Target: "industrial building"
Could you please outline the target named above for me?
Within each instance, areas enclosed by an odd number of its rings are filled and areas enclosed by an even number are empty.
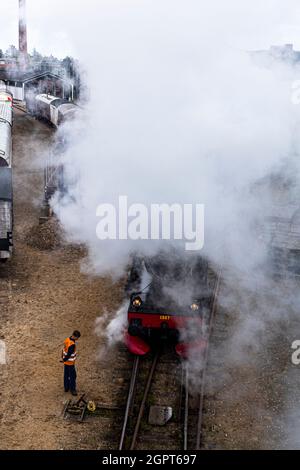
[[[72,100],[74,99],[74,85],[72,81],[68,79],[56,74],[51,71],[31,70],[23,71],[11,69],[5,70],[6,69],[0,70],[0,78],[7,86],[7,90],[11,92],[15,101],[25,102],[33,94],[50,94],[63,99]]]
[[[59,98],[70,100],[74,100],[74,83],[67,76],[64,70],[54,67],[50,64],[36,64],[34,67],[29,64],[26,17],[26,0],[19,0],[19,46],[18,57],[16,60],[3,57],[0,61],[0,80],[5,83],[9,92],[12,93],[14,100],[20,102],[28,102],[31,96],[39,94],[48,94],[53,95]]]

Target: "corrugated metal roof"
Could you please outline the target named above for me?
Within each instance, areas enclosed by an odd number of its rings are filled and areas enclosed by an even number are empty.
[[[8,166],[11,166],[11,153],[12,149],[11,144],[11,127],[9,123],[0,120],[0,158],[3,158],[6,162]]]
[[[39,94],[41,95],[37,95],[36,98],[37,101],[41,101],[45,103],[49,104],[53,101],[57,99],[58,98],[51,95],[43,94]]]
[[[14,70],[8,69],[10,70],[0,70],[0,80],[6,80],[24,83],[44,77],[49,76],[55,79],[63,81],[68,84],[72,86],[72,81],[68,77],[58,74],[54,73],[50,70],[32,70],[23,72],[19,70]]]
[[[7,122],[11,125],[12,125],[12,121],[13,115],[12,108],[11,104],[10,104],[6,102],[2,102],[0,99],[0,121],[4,121]]]

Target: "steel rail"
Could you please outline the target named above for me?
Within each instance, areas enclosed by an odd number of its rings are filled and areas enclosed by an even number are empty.
[[[139,356],[135,356],[132,371],[131,378],[128,395],[125,411],[124,419],[123,424],[121,436],[119,446],[119,450],[122,450],[124,446],[124,443],[126,432],[129,416],[130,408],[132,404],[135,387],[136,383],[137,375],[139,364]]]
[[[217,278],[213,296],[213,301],[209,323],[208,338],[207,346],[205,350],[205,354],[203,367],[201,381],[201,387],[199,397],[198,420],[197,425],[196,446],[196,450],[200,450],[202,434],[203,414],[204,397],[205,389],[206,375],[207,369],[209,349],[209,342],[211,335],[213,327],[216,310],[217,306],[217,302],[220,285],[221,274],[221,270],[220,270]]]
[[[149,373],[144,391],[144,392],[137,419],[130,447],[130,450],[134,450],[136,445],[136,443],[141,422],[144,412],[146,402],[151,386],[153,378],[154,373],[157,365],[158,359],[160,355],[160,351],[157,351],[154,357]]]

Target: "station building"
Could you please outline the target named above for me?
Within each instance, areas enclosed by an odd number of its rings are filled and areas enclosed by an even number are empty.
[[[0,66],[0,81],[3,81],[6,85],[8,90],[12,93],[14,100],[25,104],[31,96],[39,94],[49,94],[67,100],[74,100],[74,85],[71,80],[51,71],[39,70],[26,71],[14,70],[9,67],[1,68]]]

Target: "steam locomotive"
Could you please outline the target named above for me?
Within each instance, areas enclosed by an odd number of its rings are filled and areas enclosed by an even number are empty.
[[[13,113],[12,109],[13,103],[13,98],[11,93],[7,92],[5,84],[0,81],[0,261],[3,262],[7,261],[12,255],[13,239],[13,198],[12,175],[12,133]]]
[[[203,350],[206,344],[204,330],[206,326],[213,295],[213,287],[210,280],[208,262],[203,258],[180,255],[174,251],[174,253],[161,253],[151,258],[145,258],[135,257],[130,270],[126,287],[126,291],[129,297],[128,318],[128,327],[125,337],[126,344],[130,352],[136,355],[145,355],[150,351],[153,345],[161,341],[166,341],[173,344],[178,355],[185,357],[192,351]]]

